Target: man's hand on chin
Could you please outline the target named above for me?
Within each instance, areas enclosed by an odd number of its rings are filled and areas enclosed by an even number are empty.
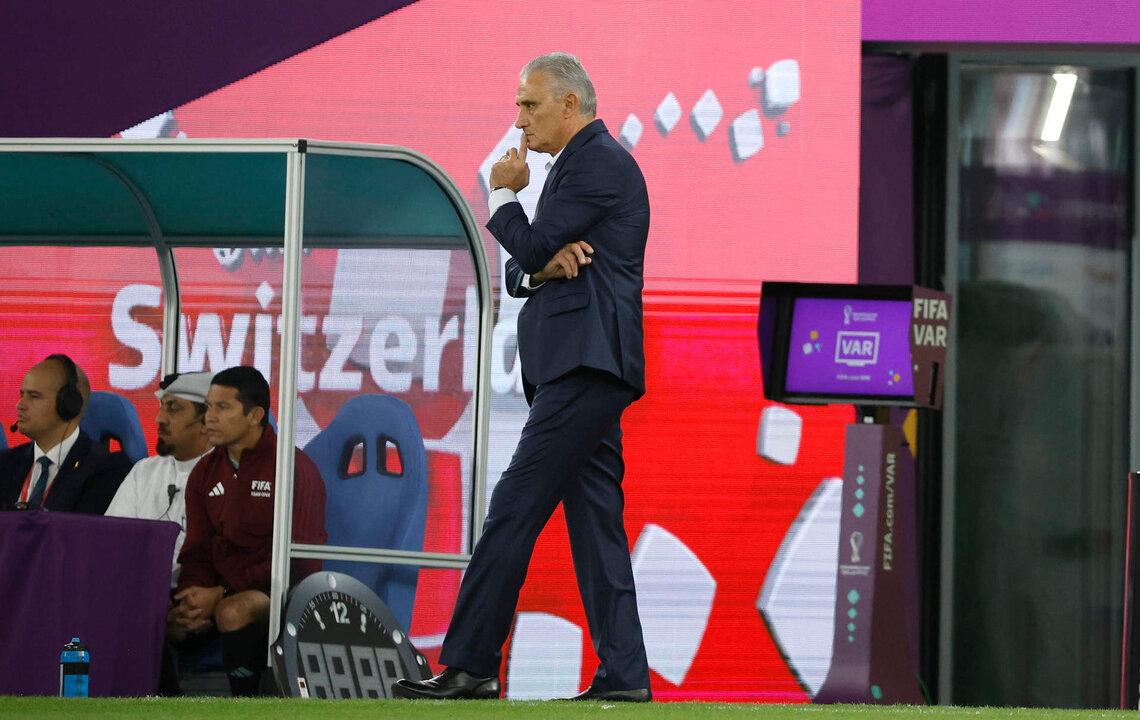
[[[492,166],[489,183],[491,188],[505,187],[515,192],[519,192],[529,184],[530,171],[526,162],[527,152],[527,142],[525,132],[521,138],[519,149],[511,148]]]

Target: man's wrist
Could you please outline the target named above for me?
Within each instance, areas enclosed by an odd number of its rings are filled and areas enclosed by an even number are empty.
[[[510,188],[506,186],[495,186],[491,190],[488,196],[489,217],[493,217],[498,209],[509,203],[518,202],[517,194]]]

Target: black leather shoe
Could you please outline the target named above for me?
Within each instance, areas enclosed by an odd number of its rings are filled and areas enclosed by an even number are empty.
[[[638,702],[642,703],[651,702],[652,694],[650,688],[644,688],[620,690],[595,690],[591,685],[584,692],[567,699],[573,701],[594,701],[617,702]]]
[[[459,669],[449,667],[437,676],[421,682],[402,679],[394,684],[392,690],[394,697],[408,699],[495,699],[501,696],[500,680],[496,677],[479,677]]]

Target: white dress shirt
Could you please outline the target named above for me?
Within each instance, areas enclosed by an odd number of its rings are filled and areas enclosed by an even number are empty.
[[[58,474],[60,465],[70,452],[78,438],[79,430],[77,425],[72,433],[60,443],[45,452],[36,441],[33,445],[33,471],[28,487],[29,496],[38,481],[39,470],[38,463],[41,457],[48,457],[51,462],[48,468],[48,479],[44,494],[45,499],[55,478]]]
[[[180,524],[181,529],[175,543],[172,565],[171,587],[176,586],[180,569],[177,559],[185,538],[186,509],[185,500],[185,490],[190,473],[201,457],[180,461],[171,456],[154,456],[138,461],[124,479],[105,513],[110,516],[172,521]]]

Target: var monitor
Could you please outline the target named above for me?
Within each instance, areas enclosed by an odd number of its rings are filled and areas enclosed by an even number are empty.
[[[949,326],[950,301],[947,294],[916,286],[863,285],[766,282],[763,287],[758,327],[765,397],[790,404],[845,403],[937,408],[941,406],[942,377]]]

